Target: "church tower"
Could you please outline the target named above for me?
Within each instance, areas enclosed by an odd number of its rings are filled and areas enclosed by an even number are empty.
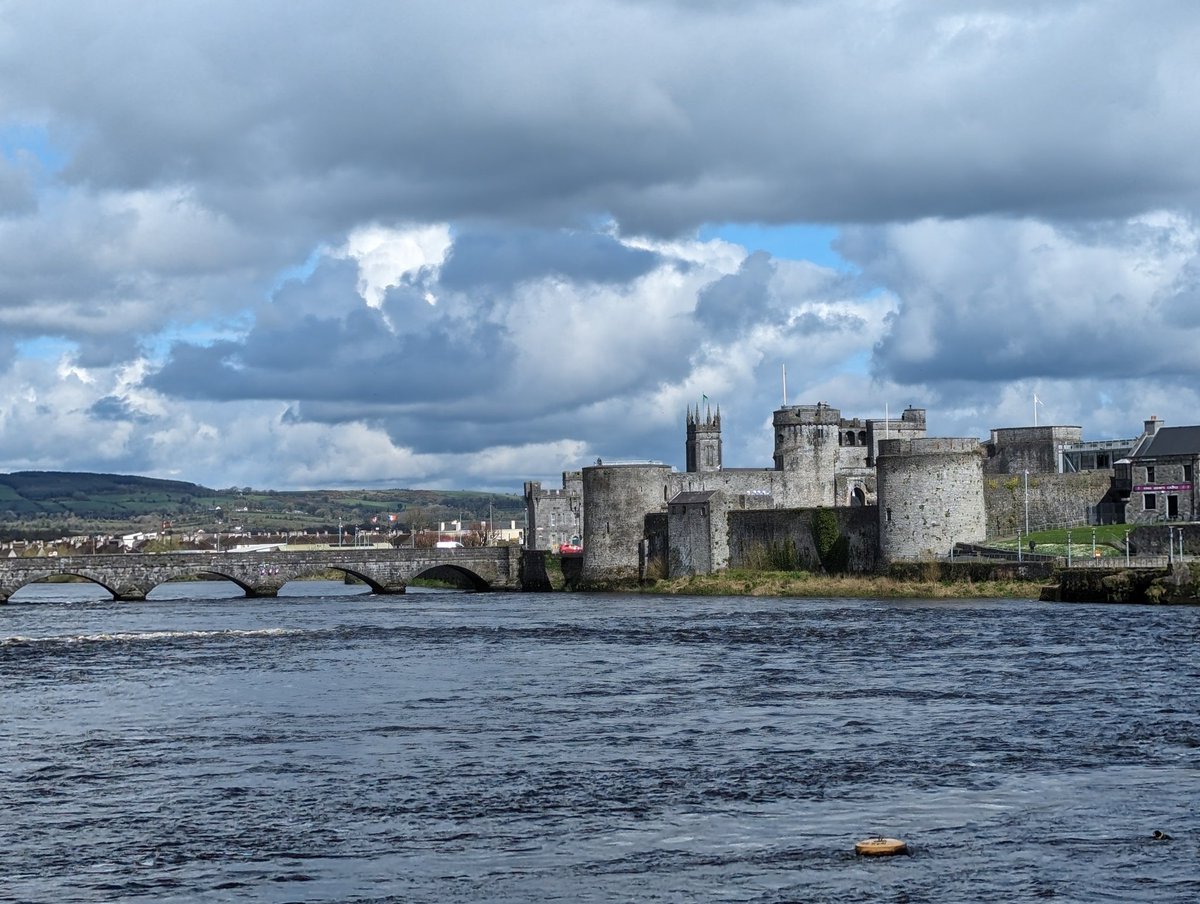
[[[710,409],[706,409],[703,416],[698,405],[694,413],[689,404],[687,417],[686,462],[686,472],[691,473],[720,470],[722,466],[722,449],[720,411],[718,406],[715,416]]]

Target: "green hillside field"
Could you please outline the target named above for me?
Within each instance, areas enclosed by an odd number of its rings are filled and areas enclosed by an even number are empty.
[[[496,525],[523,524],[524,508],[521,496],[473,491],[438,491],[405,489],[280,491],[233,487],[217,490],[186,482],[126,475],[47,471],[0,474],[0,539],[49,539],[72,535],[160,530],[165,523],[173,531],[204,529],[259,531],[335,530],[342,528],[403,529],[429,527],[454,520],[477,521],[491,517]]]

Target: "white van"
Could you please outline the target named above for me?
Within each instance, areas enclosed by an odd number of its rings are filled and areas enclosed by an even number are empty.
[[[435,548],[442,549],[463,548],[463,544],[458,541],[439,541],[435,543]]]

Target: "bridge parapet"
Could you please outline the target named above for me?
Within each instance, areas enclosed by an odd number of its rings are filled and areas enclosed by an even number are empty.
[[[273,597],[287,581],[308,578],[336,569],[364,581],[376,594],[404,593],[409,581],[433,568],[448,567],[469,578],[475,590],[521,590],[521,549],[507,546],[445,549],[329,549],[308,551],[132,554],[0,559],[0,604],[24,585],[59,575],[75,575],[102,586],[120,600],[142,600],[157,585],[191,576],[213,576],[233,581],[250,597]]]

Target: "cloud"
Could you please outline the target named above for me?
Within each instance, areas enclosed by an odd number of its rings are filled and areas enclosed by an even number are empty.
[[[1035,378],[1063,379],[1098,375],[1113,367],[1112,376],[1152,378],[1166,374],[1195,375],[1200,366],[1193,352],[1200,337],[1194,315],[1178,316],[1196,294],[1197,265],[1200,261],[1200,231],[1191,217],[1156,212],[1125,221],[1097,223],[1087,230],[1031,220],[926,221],[888,227],[871,236],[849,234],[841,249],[861,266],[865,277],[885,284],[903,300],[873,360],[879,375],[909,383],[961,380],[990,383]]]
[[[825,400],[854,415],[924,404],[933,430],[963,436],[1026,420],[1032,390],[1055,404],[1048,416],[1127,436],[1151,407],[1174,424],[1194,420],[1198,288],[1197,45],[1200,17],[1192,3],[1055,3],[899,4],[889,1],[717,4],[703,0],[514,2],[304,4],[117,0],[111,3],[9,4],[0,33],[0,468],[63,467],[137,471],[243,485],[368,482],[511,485],[600,456],[680,460],[682,412],[704,395],[722,404],[729,464],[770,463],[769,411],[781,401],[781,366],[788,365],[790,401]],[[835,235],[836,255],[804,260],[803,242],[780,241],[794,225],[798,236]]]
[[[1198,20],[1190,3],[1162,3],[1149,18],[1137,4],[982,4],[969,9],[884,2],[724,5],[574,1],[562,3],[459,3],[356,3],[354,13],[282,2],[76,5],[70,12],[23,4],[10,11],[3,78],[10,111],[54,111],[53,133],[72,148],[65,179],[116,191],[190,184],[202,206],[235,219],[330,233],[405,213],[411,220],[441,222],[482,217],[579,225],[605,210],[629,232],[678,232],[707,222],[882,221],[983,214],[1121,216],[1196,197],[1197,175],[1191,154],[1200,124],[1192,81]]]

